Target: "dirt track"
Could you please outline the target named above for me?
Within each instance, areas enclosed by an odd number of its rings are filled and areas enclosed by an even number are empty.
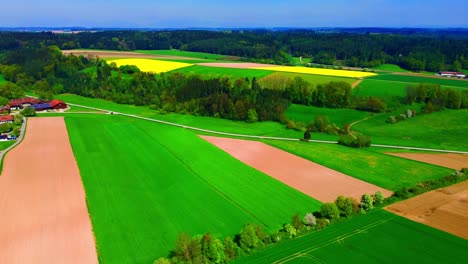
[[[362,194],[372,194],[380,190],[386,197],[390,196],[393,192],[354,178],[286,152],[260,142],[245,140],[205,136],[200,136],[220,148],[239,160],[256,169],[322,202],[331,202],[341,195],[349,197],[353,197],[360,200]]]
[[[66,55],[72,54],[76,56],[94,57],[105,58],[137,58],[160,59],[168,59],[191,60],[197,60],[199,61],[204,59],[199,59],[195,58],[179,56],[161,55],[155,55],[139,53],[135,52],[113,51],[88,50],[87,50],[63,50],[62,53]]]
[[[85,199],[85,195],[78,169],[69,141],[63,117],[49,117],[47,118],[32,118],[28,120],[26,136],[22,143],[6,155],[0,180],[0,263],[14,264],[19,263],[98,263],[95,244]]]
[[[432,164],[454,169],[459,170],[463,168],[468,168],[468,155],[458,154],[435,154],[413,153],[391,153],[386,153],[386,154],[414,160],[418,161]]]
[[[385,208],[386,210],[407,218],[450,233],[468,240],[468,181],[463,182],[446,188],[435,190],[401,202],[396,203]]]
[[[199,63],[196,65],[211,67],[231,68],[244,69],[249,69],[259,67],[277,67],[277,65],[266,64],[254,63]]]

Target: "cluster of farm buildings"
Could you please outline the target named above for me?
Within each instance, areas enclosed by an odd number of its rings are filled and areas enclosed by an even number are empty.
[[[462,78],[466,78],[466,75],[464,73],[460,72],[454,72],[442,71],[437,74],[440,76],[445,77]]]
[[[68,107],[66,103],[62,101],[58,100],[53,100],[49,102],[34,98],[23,98],[19,99],[13,99],[6,105],[0,108],[0,113],[5,114],[0,116],[0,124],[13,123],[14,121],[14,115],[10,112],[14,111],[18,111],[28,107],[31,107],[35,109],[35,111],[45,111],[66,109]],[[0,141],[10,140],[14,140],[17,138],[13,135],[5,134],[0,134]]]

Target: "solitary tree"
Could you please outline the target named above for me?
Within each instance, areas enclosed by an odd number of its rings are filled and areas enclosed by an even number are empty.
[[[373,205],[374,202],[372,196],[368,194],[363,194],[361,200],[361,209],[362,209],[366,212],[367,212],[373,209],[374,206]]]
[[[378,191],[374,194],[373,198],[375,206],[376,205],[381,205],[383,203],[385,198],[382,192],[380,191]]]

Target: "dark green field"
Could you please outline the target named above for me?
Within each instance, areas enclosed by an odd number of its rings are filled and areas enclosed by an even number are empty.
[[[278,230],[283,223],[288,222],[294,213],[318,210],[320,203],[249,167],[200,138],[190,131],[150,122],[113,115],[71,115],[65,116],[71,142],[84,184],[89,208],[101,263],[150,263],[158,257],[167,256],[174,247],[177,236],[180,232],[187,232],[192,235],[210,232],[220,237],[237,234],[246,222],[255,222],[263,224],[267,230]]]
[[[233,263],[333,263],[339,264],[344,263],[435,263],[466,263],[468,256],[468,241],[463,239],[418,223],[406,219],[387,212],[380,208],[368,214],[356,217],[348,221],[342,222],[302,237],[269,247],[250,256],[239,259]]]
[[[356,149],[334,144],[324,144],[284,141],[276,141],[270,140],[265,142],[275,147],[282,149],[291,153],[351,176],[376,185],[394,191],[404,187],[413,186],[423,181],[433,179],[438,179],[451,174],[453,170],[437,166],[401,158],[391,156],[376,152],[371,149]],[[314,139],[314,132],[311,137]]]
[[[385,71],[394,72],[411,72],[408,70],[403,69],[399,66],[394,64],[383,64],[373,68],[375,70]]]
[[[195,65],[191,66],[177,69],[170,72],[178,72],[186,74],[197,74],[203,76],[207,78],[222,77],[227,77],[231,79],[247,78],[252,79],[254,76],[258,79],[269,75],[273,73],[273,71],[252,69],[237,69],[231,68],[211,67]]]
[[[195,58],[199,59],[216,60],[220,60],[226,57],[227,56],[221,55],[208,53],[200,52],[182,51],[180,50],[138,50],[134,51],[136,52],[153,55],[162,55],[177,56]]]
[[[306,125],[312,121],[318,115],[324,115],[328,117],[331,123],[333,123],[339,126],[344,126],[345,124],[349,124],[355,121],[361,120],[365,118],[370,116],[370,113],[362,111],[351,109],[341,109],[323,108],[311,106],[307,106],[294,104],[291,104],[288,108],[286,112],[287,117],[291,120],[296,121],[302,122]]]
[[[443,86],[448,86],[468,88],[468,81],[452,79],[446,78],[447,79],[439,78],[434,78],[419,76],[412,76],[396,74],[381,74],[374,76],[369,77],[366,79],[373,80],[380,80],[400,82],[413,83],[417,84],[422,83],[426,83],[439,84]]]
[[[329,76],[310,74],[295,73],[285,72],[276,72],[272,74],[265,77],[260,80],[261,85],[262,83],[266,85],[268,83],[268,79],[274,79],[275,77],[280,78],[287,78],[292,79],[296,77],[300,77],[314,85],[326,83],[333,81],[337,82],[338,81],[342,81],[351,84],[353,83],[358,79],[333,76]]]

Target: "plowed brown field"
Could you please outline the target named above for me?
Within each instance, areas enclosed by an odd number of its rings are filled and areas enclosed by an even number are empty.
[[[366,182],[362,181],[289,153],[270,146],[260,142],[227,138],[204,136],[200,136],[220,148],[239,160],[256,169],[268,175],[305,194],[322,202],[331,202],[341,195],[349,197],[353,197],[360,200],[362,194],[373,194],[377,191],[381,191],[386,197],[390,196],[392,192]]]
[[[85,200],[85,195],[79,172],[69,140],[63,117],[51,117],[49,118],[32,118],[28,120],[26,136],[22,143],[6,155],[0,180],[0,263],[10,264],[23,263],[78,263],[98,263],[92,229]]]
[[[464,182],[448,187],[431,191],[407,200],[393,204],[385,208],[386,210],[407,218],[450,233],[468,240],[468,180]]]
[[[432,164],[454,169],[459,170],[463,168],[468,168],[468,155],[447,153],[449,154],[435,154],[413,153],[386,153],[386,154],[414,160]]]

